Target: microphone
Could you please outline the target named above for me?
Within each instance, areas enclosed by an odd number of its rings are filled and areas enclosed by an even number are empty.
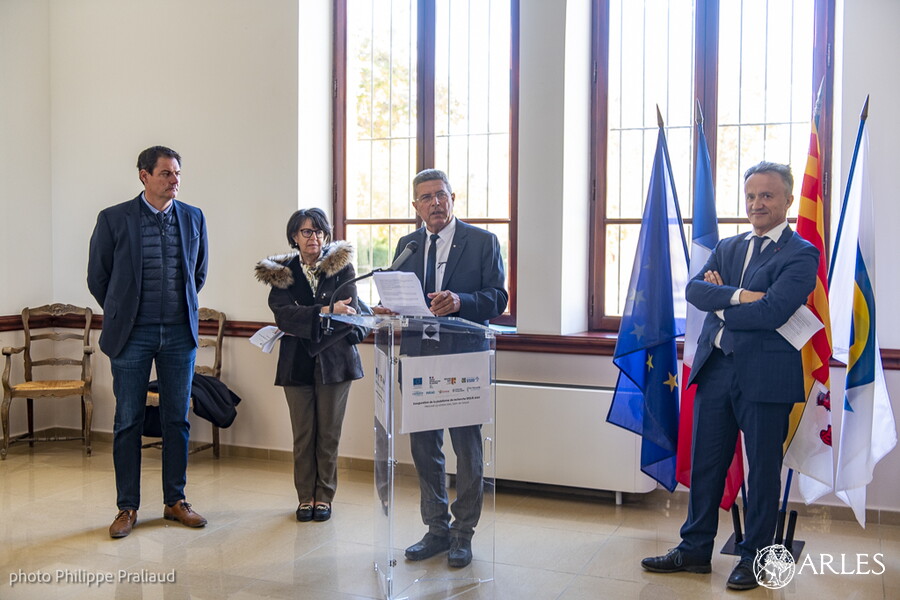
[[[333,293],[330,301],[329,310],[329,315],[324,318],[324,331],[326,335],[330,335],[334,331],[331,322],[331,314],[333,314],[335,302],[339,297],[339,294],[343,288],[350,284],[372,276],[376,273],[387,271],[396,271],[418,248],[418,242],[414,240],[409,242],[388,268],[377,268],[370,272],[347,281],[338,286]]]
[[[388,268],[383,270],[390,271],[397,271],[403,263],[418,249],[418,242],[414,240],[408,243],[403,250]]]

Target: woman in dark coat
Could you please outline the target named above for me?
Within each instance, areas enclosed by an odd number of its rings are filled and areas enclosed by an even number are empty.
[[[364,328],[333,322],[334,333],[325,335],[319,314],[328,311],[332,294],[343,283],[355,277],[352,245],[343,241],[331,242],[332,229],[323,211],[315,208],[296,211],[287,222],[288,243],[299,252],[270,257],[256,264],[256,277],[271,287],[268,301],[278,328],[286,334],[281,338],[275,385],[283,386],[289,408],[293,434],[294,479],[299,502],[296,514],[298,521],[325,521],[330,518],[337,481],[337,457],[342,425],[351,382],[364,376],[356,345],[368,334]],[[344,288],[334,304],[334,314],[358,314],[359,308],[355,283]]]

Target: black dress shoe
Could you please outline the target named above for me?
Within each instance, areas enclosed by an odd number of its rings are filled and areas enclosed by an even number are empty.
[[[320,522],[326,521],[330,519],[332,514],[332,509],[330,504],[317,504],[314,509],[313,520]]]
[[[683,552],[678,548],[673,548],[665,556],[650,557],[644,558],[641,562],[642,567],[646,570],[653,572],[666,573],[671,573],[683,571],[694,573],[711,573],[711,565],[710,561],[703,561],[692,558]]]
[[[742,558],[734,568],[727,581],[727,588],[735,590],[749,590],[758,587],[759,583],[753,570],[753,560],[749,558]]]
[[[415,561],[424,560],[449,549],[450,547],[450,541],[449,537],[438,536],[428,532],[420,541],[405,550],[405,556],[408,560]]]
[[[469,565],[473,558],[471,546],[471,540],[456,537],[451,540],[448,556],[448,563],[450,567],[457,568],[461,568]]]
[[[303,522],[307,522],[312,520],[313,516],[314,508],[312,504],[308,503],[303,503],[298,506],[296,513],[296,517],[298,521]]]

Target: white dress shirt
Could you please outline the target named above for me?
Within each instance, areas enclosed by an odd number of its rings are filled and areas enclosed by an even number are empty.
[[[779,225],[770,230],[763,235],[764,240],[760,249],[761,253],[769,244],[778,241],[789,223],[786,220]],[[752,256],[753,244],[748,245],[742,268],[741,284],[743,284],[743,276],[748,266]],[[744,288],[740,287],[734,292],[729,302],[733,306],[740,304],[740,295]],[[721,327],[714,340],[714,346],[721,349],[721,338],[725,327]],[[725,318],[723,309],[715,311],[717,316],[724,322]],[[757,237],[753,232],[749,232],[745,237],[747,241]]]
[[[439,238],[436,241],[436,253],[435,290],[425,290],[426,294],[442,290],[442,283],[456,227],[456,217],[453,217],[449,223],[438,233]],[[431,243],[431,236],[433,232],[429,231],[426,226],[426,243],[423,273],[427,273],[428,267],[428,249]]]

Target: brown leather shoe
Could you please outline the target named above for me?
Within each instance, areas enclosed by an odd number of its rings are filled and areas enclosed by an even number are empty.
[[[109,528],[110,537],[115,538],[122,538],[128,536],[131,532],[137,521],[137,510],[120,510]]]
[[[179,521],[184,525],[190,527],[202,527],[207,524],[207,520],[197,513],[192,510],[191,505],[184,500],[179,500],[174,506],[165,506],[163,517],[168,520]]]

